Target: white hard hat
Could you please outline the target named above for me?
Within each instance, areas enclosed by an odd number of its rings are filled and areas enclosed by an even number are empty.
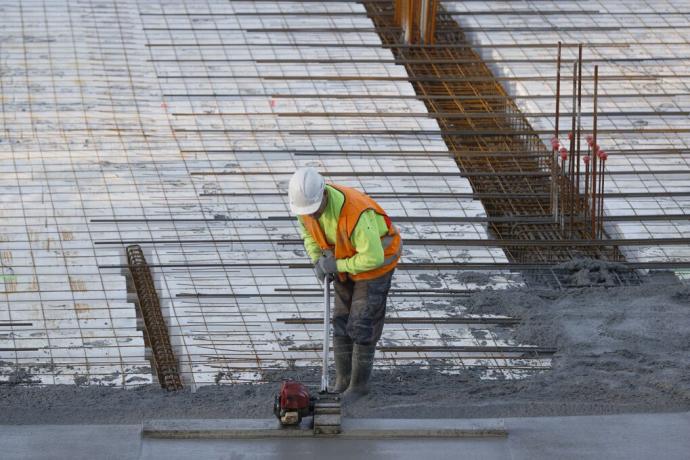
[[[297,170],[290,179],[289,186],[289,203],[292,212],[297,215],[307,215],[316,212],[319,208],[322,202],[325,185],[324,178],[313,168],[309,167],[305,167]]]

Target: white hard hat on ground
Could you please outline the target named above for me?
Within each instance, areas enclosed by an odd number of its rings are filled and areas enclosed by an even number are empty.
[[[297,215],[307,215],[316,212],[319,208],[322,202],[325,185],[324,178],[313,168],[309,167],[305,167],[297,170],[290,179],[289,186],[289,203],[292,212]]]

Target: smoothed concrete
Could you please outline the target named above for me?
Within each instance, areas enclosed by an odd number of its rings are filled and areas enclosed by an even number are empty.
[[[342,419],[342,432],[334,437],[341,439],[428,438],[493,437],[503,437],[507,435],[503,420],[497,419]],[[276,419],[231,419],[229,420],[155,420],[145,421],[143,425],[143,436],[153,438],[182,439],[208,439],[289,438],[314,437],[313,432],[308,426],[309,420],[305,420],[299,427],[281,427]]]
[[[6,460],[135,460],[140,458],[141,442],[141,425],[18,425],[14,426],[0,425],[0,459]]]
[[[355,458],[407,460],[434,459],[548,460],[613,459],[635,460],[640,459],[686,460],[690,451],[690,412],[658,414],[633,414],[606,416],[510,418],[504,420],[509,437],[368,439],[355,439],[346,437],[242,439],[161,439],[142,436],[142,425],[48,425],[0,426],[0,456],[3,460],[86,459],[148,460],[261,459],[303,460],[313,458],[344,459]],[[381,422],[350,419],[347,424],[359,425],[358,429],[382,428]],[[393,420],[398,429],[424,422],[415,420]],[[468,421],[448,419],[438,423],[447,426]],[[258,420],[255,426],[261,428],[266,421]]]
[[[568,460],[590,459],[625,460],[632,459],[687,460],[690,456],[690,412],[663,414],[634,414],[602,416],[551,417],[520,418],[506,419],[506,426],[510,434],[509,443],[513,460],[551,459]]]

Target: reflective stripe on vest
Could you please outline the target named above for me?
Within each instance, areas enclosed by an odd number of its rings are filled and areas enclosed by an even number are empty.
[[[371,270],[357,274],[338,273],[342,282],[349,276],[352,280],[367,280],[377,278],[394,269],[400,258],[402,251],[402,240],[397,230],[382,208],[372,199],[363,193],[351,188],[329,184],[329,186],[342,193],[345,199],[338,220],[335,245],[329,244],[321,227],[317,220],[310,216],[301,216],[302,221],[305,228],[322,250],[333,250],[336,259],[348,259],[357,253],[350,240],[352,234],[362,213],[370,209],[384,217],[388,230],[387,234],[381,237],[381,241],[384,252],[384,261],[381,266]]]

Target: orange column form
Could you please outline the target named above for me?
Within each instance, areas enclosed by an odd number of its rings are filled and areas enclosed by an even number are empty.
[[[421,0],[420,21],[420,41],[424,44],[433,44],[435,33],[436,15],[438,4],[438,0]]]
[[[430,22],[428,44],[434,44],[435,42],[436,17],[438,9],[439,0],[431,0]]]
[[[414,0],[403,0],[405,5],[403,12],[403,21],[404,39],[404,43],[411,44],[413,40],[414,14]]]
[[[419,43],[422,39],[421,31],[422,25],[421,19],[423,8],[422,4],[424,0],[414,0],[414,21],[413,28],[414,26],[413,33],[413,43]]]
[[[416,43],[431,44],[434,42],[436,19],[436,15],[438,7],[438,0],[395,0],[394,20],[397,26],[402,27],[405,44],[412,44]]]
[[[402,7],[403,0],[395,0],[394,5],[394,22],[396,26],[401,27],[402,23],[402,11],[403,5]]]

